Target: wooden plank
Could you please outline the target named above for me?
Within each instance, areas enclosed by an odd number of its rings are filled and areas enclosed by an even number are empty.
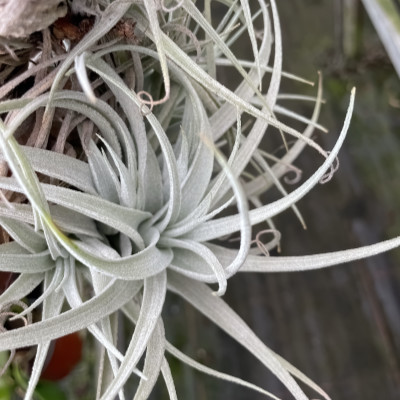
[[[371,20],[375,27],[382,42],[385,47],[398,74],[400,77],[400,15],[395,3],[391,0],[362,0]]]

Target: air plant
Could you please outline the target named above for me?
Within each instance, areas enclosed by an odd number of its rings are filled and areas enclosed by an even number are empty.
[[[301,381],[329,400],[328,395],[302,373],[263,344],[239,316],[222,300],[229,277],[239,272],[299,271],[326,267],[377,254],[400,245],[400,238],[357,249],[299,257],[273,257],[267,252],[280,244],[273,218],[290,207],[302,222],[296,203],[318,183],[328,180],[334,171],[337,155],[347,133],[356,92],[352,91],[344,125],[333,149],[325,151],[311,137],[315,130],[323,129],[317,122],[323,93],[319,81],[312,117],[301,116],[279,104],[281,78],[301,80],[282,71],[281,33],[277,8],[274,0],[268,6],[260,0],[254,10],[247,0],[206,1],[202,12],[192,0],[173,2],[156,1],[100,0],[72,3],[68,16],[42,31],[41,38],[22,44],[11,40],[2,56],[1,118],[1,187],[0,221],[4,236],[0,249],[0,271],[14,273],[15,279],[0,296],[3,313],[13,304],[25,301],[28,305],[10,319],[23,318],[30,323],[7,331],[6,317],[0,339],[0,351],[15,353],[15,349],[34,347],[36,351],[23,398],[33,398],[52,340],[86,329],[100,345],[97,360],[97,399],[132,398],[147,399],[161,374],[171,399],[177,398],[166,352],[200,371],[248,387],[276,399],[274,395],[254,385],[205,366],[187,356],[166,339],[161,314],[168,289],[185,299],[257,357],[286,387],[297,400],[308,398],[294,378]],[[314,148],[322,166],[289,194],[280,180],[289,172],[298,171],[292,164],[306,145]],[[239,60],[231,50],[238,37],[246,37],[253,52],[254,61]],[[241,77],[241,83],[234,90],[219,83],[220,68],[233,68]],[[276,235],[268,244],[261,243],[259,235],[252,235],[252,226],[262,223]],[[268,148],[268,134],[282,139],[285,153],[280,158]],[[272,187],[278,187],[282,197],[265,205],[260,197]],[[306,124],[301,132],[278,120],[280,114]],[[134,393],[125,393],[126,382],[135,374],[139,379]],[[214,5],[225,6],[225,15],[219,20],[213,19]],[[241,235],[235,250],[226,238]],[[35,299],[26,301],[33,289],[42,289]],[[117,330],[127,329],[122,342]],[[299,101],[310,98],[295,96]]]

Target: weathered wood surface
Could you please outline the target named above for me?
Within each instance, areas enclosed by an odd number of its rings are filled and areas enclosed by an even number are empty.
[[[290,211],[276,221],[283,235],[283,252],[286,256],[331,251],[369,244],[400,233],[400,118],[398,110],[400,95],[399,81],[386,59],[370,24],[363,15],[362,45],[358,60],[346,62],[335,39],[339,21],[332,20],[334,1],[299,0],[291,2],[278,2],[283,26],[286,69],[310,77],[318,67],[324,72],[327,101],[321,121],[331,130],[321,140],[325,148],[331,148],[341,126],[351,86],[357,85],[357,104],[350,133],[340,156],[341,167],[331,182],[317,188],[299,204],[309,229],[305,232]],[[315,272],[261,275],[237,275],[229,281],[226,300],[254,330],[264,342],[322,386],[336,400],[399,400],[400,391],[400,250],[374,258]],[[174,299],[171,307],[166,310],[168,337],[185,351],[206,364],[249,380],[286,399],[292,398],[255,359],[188,306]],[[247,390],[194,373],[173,363],[174,373],[182,376],[177,388],[181,398],[194,400],[217,399],[243,400],[265,398]],[[299,163],[306,177],[316,167],[314,153],[305,152]],[[311,399],[320,398],[309,390]],[[153,398],[162,398],[158,391]]]

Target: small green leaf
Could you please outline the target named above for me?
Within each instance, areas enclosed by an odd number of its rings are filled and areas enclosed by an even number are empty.
[[[0,379],[0,400],[11,400],[12,393],[14,392],[15,388],[15,384],[11,377],[8,375],[3,375]]]
[[[40,381],[37,386],[35,392],[34,397],[39,400],[67,400],[67,397],[65,393],[57,383],[48,381]]]

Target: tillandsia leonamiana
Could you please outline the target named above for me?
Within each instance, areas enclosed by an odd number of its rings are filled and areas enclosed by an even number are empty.
[[[289,258],[270,256],[268,252],[279,245],[279,234],[272,218],[290,207],[302,222],[296,203],[317,184],[329,180],[336,168],[337,156],[350,124],[355,94],[353,89],[342,129],[332,150],[326,152],[310,137],[316,131],[325,129],[317,123],[322,99],[320,79],[311,117],[299,115],[280,104],[280,79],[301,79],[283,71],[280,22],[275,1],[206,1],[202,10],[192,0],[162,1],[72,1],[67,15],[25,40],[2,39],[1,68],[1,194],[0,217],[3,238],[0,247],[0,270],[12,278],[0,297],[2,324],[0,351],[10,351],[9,366],[18,348],[34,348],[26,365],[18,364],[18,371],[26,375],[20,388],[25,399],[33,398],[53,340],[85,329],[101,346],[96,358],[97,382],[94,396],[99,399],[148,398],[160,374],[164,379],[171,400],[177,397],[166,352],[204,373],[248,387],[275,399],[279,398],[257,386],[202,365],[186,355],[166,339],[161,315],[168,289],[182,297],[240,343],[280,380],[296,400],[309,399],[294,377],[329,400],[327,393],[260,341],[240,317],[222,299],[229,277],[237,273],[305,270],[327,267],[383,252],[400,245],[399,238],[361,248],[331,253]],[[299,173],[293,162],[307,145],[321,157],[321,167],[289,194],[280,180],[289,172]],[[232,49],[240,37],[252,48],[252,61],[237,59]],[[224,87],[219,78],[228,67],[241,77],[237,88]],[[262,223],[274,237],[269,243],[262,243],[260,234],[252,235],[252,226]],[[271,135],[280,138],[285,151],[278,157],[268,143]],[[262,195],[275,186],[282,195],[276,200],[263,205]],[[280,114],[305,124],[302,132],[279,120]],[[121,320],[128,332],[122,345],[117,339]],[[133,394],[125,386],[132,376],[139,378]],[[236,250],[226,239],[240,235]],[[214,11],[221,6],[225,12],[218,18]]]

